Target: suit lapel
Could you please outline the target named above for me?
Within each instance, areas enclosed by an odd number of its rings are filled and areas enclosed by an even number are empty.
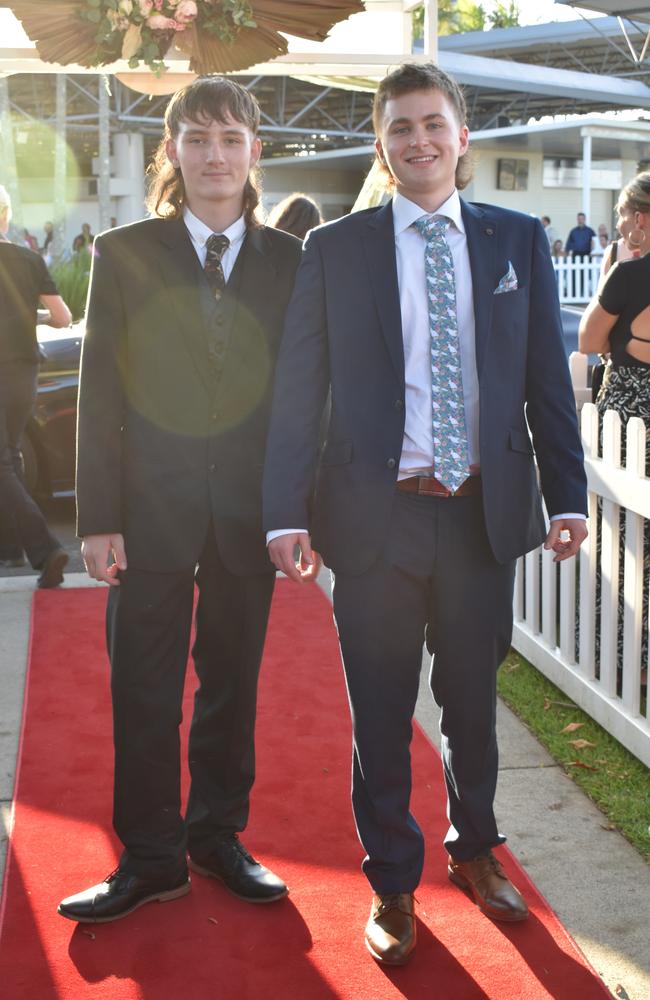
[[[489,211],[461,200],[461,207],[463,222],[465,226],[472,278],[474,311],[477,371],[480,375],[487,352],[490,333],[494,295],[497,254],[497,223]]]
[[[202,301],[201,282],[204,280],[199,261],[184,223],[182,219],[161,221],[158,234],[161,245],[161,266],[162,276],[171,314],[176,316],[178,329],[185,342],[199,376],[208,393],[213,393],[213,383],[207,360],[207,332]]]
[[[392,206],[391,201],[367,218],[363,234],[363,241],[373,289],[383,334],[393,366],[402,384],[404,380],[404,352],[397,272]]]

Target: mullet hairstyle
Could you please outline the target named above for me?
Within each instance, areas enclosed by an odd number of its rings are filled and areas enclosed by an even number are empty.
[[[180,167],[174,167],[167,157],[166,146],[169,140],[176,140],[183,120],[204,124],[214,121],[224,125],[228,116],[244,125],[257,137],[260,123],[260,109],[255,97],[239,84],[227,78],[213,76],[200,78],[177,92],[170,101],[165,112],[163,134],[153,159],[147,170],[149,185],[146,204],[152,214],[162,218],[172,219],[181,217],[186,201],[185,187]],[[250,170],[243,194],[244,215],[247,227],[260,226],[257,211],[261,194],[261,187],[257,167]]]
[[[388,100],[416,91],[436,90],[444,94],[449,100],[453,108],[458,123],[461,127],[467,124],[467,109],[463,92],[455,80],[433,63],[405,63],[382,79],[375,94],[373,106],[373,123],[375,134],[379,139],[385,111]],[[458,190],[463,190],[472,180],[474,167],[472,153],[469,149],[460,157],[456,169],[455,182]],[[387,191],[394,189],[394,180],[387,165],[377,155],[376,160]]]

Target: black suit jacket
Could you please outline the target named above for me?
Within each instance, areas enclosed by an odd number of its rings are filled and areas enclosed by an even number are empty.
[[[264,484],[265,530],[309,527],[313,544],[332,568],[347,573],[363,573],[381,553],[389,523],[404,434],[405,404],[404,354],[391,203],[358,213],[314,230],[308,238],[289,311],[278,365]],[[573,394],[563,347],[558,299],[547,239],[539,222],[525,215],[486,205],[461,203],[471,265],[479,388],[479,438],[485,520],[490,543],[497,561],[506,562],[539,545],[546,534],[533,452],[535,446],[548,513],[586,513],[586,483]],[[326,443],[319,456],[318,430],[323,404],[331,387],[331,413]],[[519,279],[517,290],[494,294],[511,262]]]
[[[299,240],[267,227],[249,229],[218,310],[183,221],[151,219],[108,232],[96,239],[80,378],[77,471],[78,534],[123,533],[130,567],[155,571],[171,571],[195,564],[212,518],[222,560],[231,571],[243,575],[271,570],[264,543],[261,518],[261,479],[271,397],[272,375],[300,253]],[[216,380],[208,361],[208,340],[211,323],[221,322],[228,341],[223,372]]]

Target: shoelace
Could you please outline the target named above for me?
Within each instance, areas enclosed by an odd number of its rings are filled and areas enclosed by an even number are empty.
[[[255,860],[244,847],[236,833],[232,835],[231,847],[247,861],[251,864],[256,864]]]
[[[391,910],[396,909],[400,910],[408,915],[409,911],[407,910],[403,910],[400,905],[400,894],[398,893],[384,895],[382,896],[378,905],[375,915],[376,918]],[[417,898],[413,896],[414,899],[417,903]]]
[[[500,877],[505,879],[507,878],[501,864],[491,851],[489,853],[477,856],[474,860],[477,861],[482,861],[487,863],[487,870],[481,873],[476,880],[477,883],[488,876],[493,873]]]

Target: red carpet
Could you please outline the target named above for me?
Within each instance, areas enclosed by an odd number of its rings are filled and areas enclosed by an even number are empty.
[[[439,757],[419,730],[414,738],[414,810],[428,837],[427,868],[419,893],[419,947],[410,966],[385,972],[366,954],[361,937],[370,902],[349,805],[350,731],[346,697],[328,602],[317,589],[278,584],[261,685],[258,731],[258,775],[246,845],[285,878],[292,891],[288,901],[258,908],[232,898],[215,883],[194,875],[192,893],[177,902],[149,905],[116,924],[78,926],[56,915],[59,898],[99,880],[113,868],[119,850],[110,827],[112,761],[107,667],[103,644],[104,591],[72,590],[35,593],[27,705],[0,940],[0,994],[4,1000],[135,1000],[308,1000],[480,1000],[542,1000],[600,1000],[608,994],[543,900],[510,858],[508,863],[532,908],[528,923],[512,926],[491,924],[446,878],[441,838],[446,827]]]

